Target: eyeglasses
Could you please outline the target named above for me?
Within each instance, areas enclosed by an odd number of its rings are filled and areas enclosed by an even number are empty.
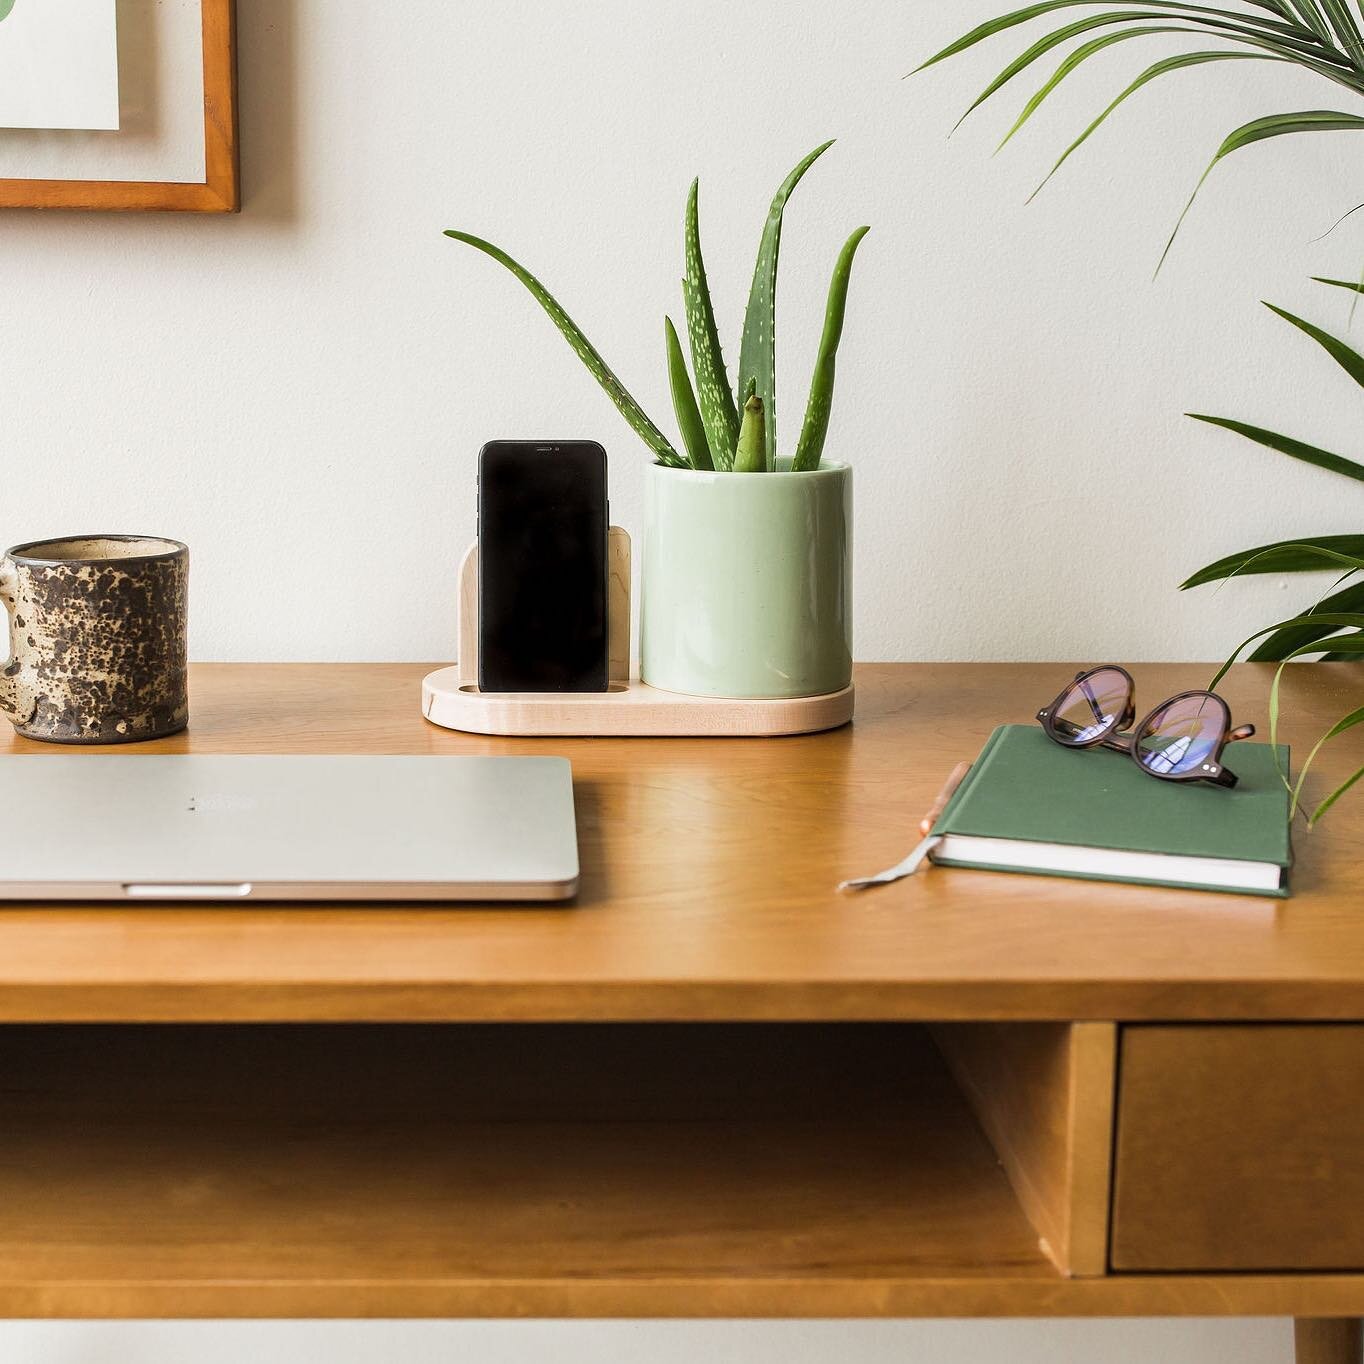
[[[1135,717],[1135,683],[1122,667],[1107,665],[1079,673],[1051,704],[1037,712],[1037,718],[1052,741],[1069,748],[1104,747],[1129,754],[1143,772],[1166,781],[1209,781],[1228,788],[1237,786],[1236,775],[1221,765],[1222,751],[1228,743],[1249,738],[1256,732],[1253,724],[1232,728],[1230,711],[1224,699],[1209,691],[1184,691],[1162,702],[1129,733],[1119,732],[1131,726]]]

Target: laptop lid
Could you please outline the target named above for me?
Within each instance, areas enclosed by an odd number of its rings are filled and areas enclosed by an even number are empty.
[[[0,870],[0,898],[51,900],[564,900],[576,893],[579,872],[570,764],[562,758],[471,756],[330,756],[101,754],[0,755],[0,807],[13,813]]]

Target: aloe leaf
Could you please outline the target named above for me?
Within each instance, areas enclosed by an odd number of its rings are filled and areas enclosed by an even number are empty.
[[[763,403],[751,383],[744,407],[739,439],[736,448],[732,471],[739,473],[766,472],[769,468],[766,455],[765,422]]]
[[[851,269],[857,247],[870,228],[863,226],[855,230],[840,251],[829,286],[824,325],[809,392],[804,420],[792,466],[793,471],[806,471],[818,468],[828,429],[835,381],[837,353],[842,334]]]
[[[1267,116],[1250,121],[1228,135],[1201,176],[1178,219],[1157,265],[1156,272],[1160,271],[1199,192],[1214,168],[1227,156],[1254,143],[1285,135],[1308,132],[1364,130],[1364,117],[1333,111],[1316,110]]]
[[[1195,420],[1226,429],[1266,447],[1293,458],[1355,480],[1364,481],[1364,466],[1343,457],[1330,453],[1287,436],[1231,419],[1189,412],[1185,415]]]
[[[660,430],[645,413],[576,324],[537,278],[505,252],[487,241],[462,231],[450,229],[444,235],[472,246],[501,264],[523,284],[552,320],[631,427],[654,453],[659,463],[673,467],[686,467],[686,462],[677,453]]]
[[[783,212],[790,195],[810,166],[834,143],[830,140],[817,147],[796,165],[779,187],[771,202],[762,235],[745,317],[740,355],[738,391],[746,394],[751,383],[761,402],[765,418],[766,468],[771,471],[775,466],[776,423],[775,292]]]
[[[1044,0],[1038,3],[985,22],[961,37],[922,63],[911,74],[921,71],[1005,31],[1056,10],[1099,3],[1101,0]],[[1146,0],[1150,8],[1179,11],[1182,15],[1205,14],[1260,27],[1269,32],[1315,34],[1300,23],[1266,19],[1236,11],[1179,3],[1175,0]],[[1259,3],[1258,7],[1275,14],[1283,14],[1282,10],[1268,3]],[[1258,0],[1248,0],[1254,5]]]
[[[1254,574],[1324,571],[1335,563],[1364,569],[1364,535],[1335,535],[1278,542],[1225,557],[1201,569],[1181,584],[1181,591],[1235,576]]]
[[[1082,132],[1065,150],[1029,197],[1030,203],[1073,154],[1086,142],[1121,104],[1151,81],[1161,76],[1183,68],[1224,60],[1252,60],[1285,61],[1290,59],[1262,53],[1224,52],[1200,52],[1175,54],[1152,64],[1125,88]]]
[[[699,181],[694,180],[689,193],[685,219],[685,273],[683,284],[687,326],[700,409],[714,469],[727,470],[731,465],[739,431],[739,420],[724,361],[701,249],[698,205]]]
[[[1316,618],[1318,611],[1327,617],[1336,612],[1351,613],[1364,610],[1364,583],[1357,582],[1320,600],[1301,619],[1308,623],[1275,631],[1247,656],[1250,662],[1281,662],[1289,652],[1313,641],[1322,639],[1339,627],[1327,620]]]
[[[1265,303],[1267,308],[1302,331],[1314,340],[1360,385],[1364,387],[1364,359],[1353,349],[1307,321],[1273,304]]]
[[[699,470],[710,470],[714,468],[704,426],[675,327],[670,318],[665,316],[665,341],[671,393],[675,414],[691,466]]]

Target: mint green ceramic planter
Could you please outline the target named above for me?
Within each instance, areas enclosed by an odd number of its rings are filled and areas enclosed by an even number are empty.
[[[641,675],[648,685],[686,694],[735,698],[784,698],[820,695],[843,689],[851,679],[851,469],[827,460],[818,470],[800,473],[712,473],[650,465],[647,470],[646,519],[642,566]]]

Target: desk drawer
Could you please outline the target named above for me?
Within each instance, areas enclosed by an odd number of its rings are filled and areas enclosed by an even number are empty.
[[[1364,1025],[1227,1025],[1223,1026],[1131,1026],[1122,1032],[1110,1263],[1115,1270],[1315,1270],[1364,1268]]]

